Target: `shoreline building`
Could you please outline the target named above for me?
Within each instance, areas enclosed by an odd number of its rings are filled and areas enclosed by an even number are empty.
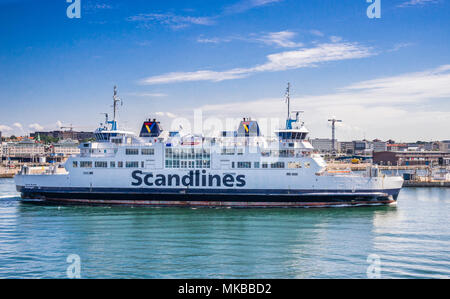
[[[446,140],[439,142],[439,150],[443,152],[450,153],[450,140]]]
[[[313,139],[310,139],[311,143],[315,149],[322,153],[331,153],[333,148],[333,143],[332,139],[324,138],[317,138]]]
[[[373,157],[373,163],[380,165],[391,165],[408,166],[425,165],[430,166],[443,165],[447,162],[444,161],[450,161],[450,152],[428,151],[400,151],[392,152],[386,151],[388,152],[374,152]]]
[[[354,153],[354,145],[353,141],[348,141],[344,142],[339,142],[338,145],[339,152],[345,154],[349,155],[353,155]]]
[[[387,142],[382,141],[378,139],[376,139],[371,142],[370,143],[370,147],[373,151],[374,152],[386,152],[387,150]]]
[[[32,140],[28,139],[24,139],[19,142],[7,142],[2,144],[2,160],[4,159],[19,160],[25,162],[29,162],[38,161],[40,157],[45,157],[45,146]]]
[[[68,139],[80,141],[95,138],[94,134],[93,132],[71,131],[50,131],[48,132],[35,132],[30,134],[30,137],[35,138],[37,138],[37,136],[43,137],[43,136],[55,138],[62,140]]]

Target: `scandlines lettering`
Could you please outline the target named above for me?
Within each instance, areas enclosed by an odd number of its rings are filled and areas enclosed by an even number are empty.
[[[206,170],[201,171],[199,170],[191,171],[187,174],[183,176],[172,174],[165,175],[161,174],[145,173],[138,170],[132,173],[132,186],[138,187],[144,185],[150,187],[177,187],[181,186],[188,187],[225,187],[230,188],[237,187],[241,188],[246,186],[245,175],[237,175],[227,174],[222,177],[221,175],[207,174]]]

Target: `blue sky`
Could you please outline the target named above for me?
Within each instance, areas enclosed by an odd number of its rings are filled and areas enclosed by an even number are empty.
[[[448,0],[381,0],[381,19],[369,19],[366,12],[369,3],[364,0],[261,0],[130,1],[81,0],[81,19],[69,19],[66,14],[67,3],[63,0],[32,1],[0,0],[0,130],[4,134],[24,134],[37,129],[55,129],[62,124],[73,124],[77,130],[93,130],[102,119],[101,113],[110,110],[112,88],[116,83],[125,105],[120,112],[120,119],[124,128],[136,131],[145,117],[159,117],[167,129],[181,117],[192,119],[193,109],[202,109],[204,117],[235,118],[250,116],[257,118],[284,117],[286,108],[282,99],[287,81],[293,84],[293,107],[306,111],[304,117],[313,137],[329,137],[330,130],[327,120],[332,115],[344,120],[337,133],[340,140],[388,138],[404,141],[449,139],[450,115],[450,4]]]

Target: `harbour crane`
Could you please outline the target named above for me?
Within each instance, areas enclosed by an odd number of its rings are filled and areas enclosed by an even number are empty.
[[[341,123],[344,121],[336,119],[336,117],[332,117],[332,118],[328,120],[328,121],[332,123],[332,154],[335,155],[336,155],[336,140],[335,135],[336,127],[336,123]]]
[[[62,130],[67,129],[71,129],[68,131],[73,132],[73,128],[74,128],[72,124],[69,125],[71,126],[61,126],[60,129]]]
[[[60,128],[61,130],[68,129],[70,130],[68,132],[72,133],[71,134],[71,139],[74,140],[75,138],[74,129],[73,131],[74,127],[71,123],[69,126],[61,126]]]

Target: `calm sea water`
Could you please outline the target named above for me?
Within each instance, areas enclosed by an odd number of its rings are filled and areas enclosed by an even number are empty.
[[[77,254],[81,259],[81,278],[367,278],[368,255],[377,255],[380,259],[381,278],[450,278],[450,189],[403,189],[397,207],[319,209],[238,210],[234,209],[176,209],[85,207],[54,207],[36,206],[20,203],[12,180],[0,180],[0,278],[66,278],[67,256]]]

